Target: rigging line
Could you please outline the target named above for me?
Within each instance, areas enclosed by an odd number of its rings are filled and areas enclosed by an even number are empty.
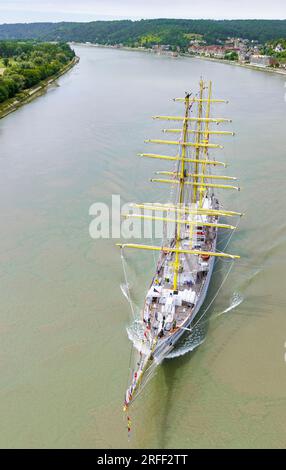
[[[143,383],[140,384],[139,389],[137,393],[134,397],[132,401],[131,406],[137,400],[149,382],[154,376],[157,371],[157,368],[159,364],[151,364],[153,365],[149,366],[145,373],[148,374],[145,379]],[[152,370],[151,368],[152,366]]]
[[[228,246],[233,236],[234,232],[236,232],[236,231],[238,228],[241,221],[241,219],[239,219],[235,228],[230,235],[228,240],[225,246],[224,245],[224,250],[227,249]],[[219,251],[221,250],[216,250]]]
[[[236,225],[234,230],[228,235],[219,240],[217,244],[219,245],[220,244],[226,240],[227,240],[227,242],[225,246],[224,245],[224,250],[226,250],[229,244],[234,233],[238,228],[241,221],[241,219],[239,219]],[[220,253],[224,252],[222,251],[217,248],[216,247],[216,251]]]
[[[155,244],[154,230],[153,230],[154,228],[152,222],[151,223],[151,236],[152,242],[155,246],[156,242]],[[152,251],[152,255],[153,259],[154,267],[156,270],[157,263],[158,259],[157,261],[155,253],[156,252]]]
[[[153,259],[155,269],[157,266],[157,261],[155,256],[155,252],[153,250]],[[152,243],[154,243],[154,239],[152,236]]]
[[[146,375],[151,369],[151,371],[148,376],[147,374],[147,380],[151,374],[153,369],[155,370],[157,365],[153,361],[148,367],[149,358],[147,361],[147,368],[144,373]],[[137,386],[138,386],[139,390],[136,393],[135,397],[132,400],[132,404],[138,396],[139,396],[146,384],[146,382],[142,382],[142,378]],[[140,360],[141,364],[140,367],[141,371],[143,371],[145,366],[143,366],[144,360]],[[152,349],[149,351],[153,352],[154,351],[153,344],[151,344]],[[134,391],[133,389],[132,393],[132,395]],[[158,339],[158,338],[159,337],[155,338]]]
[[[131,299],[129,286],[127,276],[125,265],[125,261],[123,251],[123,247],[121,250],[121,257],[123,269],[125,281],[125,285],[126,285],[128,301],[130,305],[131,310],[133,318],[134,321],[135,319],[135,314],[133,304]]]
[[[226,243],[228,241],[230,234],[231,233],[227,233],[227,234],[219,238],[217,243],[217,247],[223,245],[224,247],[224,243]]]
[[[239,266],[255,268],[259,269],[263,269],[267,266],[265,265],[256,265],[251,262],[247,263],[239,263]],[[283,263],[280,264],[283,265]],[[277,264],[276,265],[277,267]]]
[[[223,248],[223,250],[227,247],[230,241],[230,237],[231,235],[229,232],[228,234],[223,237],[223,238],[219,240],[217,244],[216,251],[221,253],[224,251],[222,251],[217,247],[222,246]],[[235,227],[234,232],[236,229]]]
[[[200,318],[197,323],[194,327],[191,327],[190,332],[193,333],[196,326],[199,328],[208,323],[212,322],[221,317],[224,312],[219,312],[221,313],[216,313],[213,317],[206,319],[201,323],[200,324],[200,319],[204,317],[200,317]],[[236,308],[235,306],[234,308]]]
[[[213,273],[213,274],[217,274],[222,272],[225,271],[225,264],[222,268],[218,269],[214,268]]]
[[[126,389],[127,391],[128,387],[130,381],[131,376],[132,378],[133,372],[133,368],[131,368],[131,363],[133,356],[134,349],[133,344],[131,341],[131,345],[129,359],[129,363],[128,367],[129,373],[126,382]]]
[[[134,360],[138,366],[138,355],[140,358],[139,364],[141,360],[141,358],[140,354],[134,347],[132,342],[131,351],[131,355],[133,351],[135,354]],[[131,372],[131,369],[128,370],[132,373],[130,374],[129,378],[131,379],[131,382],[135,371],[137,370],[139,370],[134,367]],[[135,397],[136,398],[133,398],[132,402],[134,402],[140,393],[141,389],[141,383],[139,386],[139,391]],[[127,378],[127,384],[126,389],[128,389],[129,381]],[[148,372],[148,369],[147,370]]]
[[[220,291],[227,279],[230,273],[234,263],[234,261],[232,261],[226,275],[223,280],[215,295],[207,307],[202,315],[198,320],[193,327],[194,329],[199,322],[205,315],[208,311],[211,306],[217,297]]]

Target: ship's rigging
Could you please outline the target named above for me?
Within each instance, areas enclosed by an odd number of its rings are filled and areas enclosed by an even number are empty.
[[[221,252],[216,248],[218,229],[234,231],[238,225],[219,222],[220,217],[226,218],[241,217],[241,213],[223,208],[215,194],[215,189],[240,190],[239,186],[234,184],[236,177],[211,173],[211,168],[227,166],[209,155],[210,150],[215,151],[223,146],[209,141],[212,136],[233,135],[232,131],[211,129],[211,125],[229,123],[230,119],[211,116],[211,105],[218,103],[226,103],[226,101],[212,98],[212,84],[200,80],[198,96],[187,93],[184,98],[176,98],[175,101],[184,104],[184,116],[154,116],[155,120],[182,122],[182,128],[163,129],[163,133],[179,134],[179,140],[149,139],[144,142],[156,145],[164,145],[178,148],[176,155],[163,155],[155,153],[141,153],[139,157],[163,160],[175,164],[173,169],[155,172],[161,178],[152,178],[151,182],[170,185],[175,193],[175,200],[166,204],[156,203],[138,203],[130,205],[138,212],[123,215],[127,218],[162,222],[164,226],[171,223],[174,229],[170,237],[163,236],[161,246],[132,243],[124,243],[118,244],[122,251],[122,261],[124,267],[124,249],[148,250],[159,254],[156,270],[147,293],[141,316],[140,324],[143,328],[142,335],[135,344],[138,354],[135,367],[132,371],[131,382],[125,395],[124,406],[126,411],[149,379],[155,368],[168,354],[185,331],[192,331],[194,320],[199,311],[207,292],[213,268],[214,260],[218,258],[233,261],[239,258],[239,255]],[[125,266],[124,271],[128,299],[134,315]],[[196,108],[197,115],[192,114]]]

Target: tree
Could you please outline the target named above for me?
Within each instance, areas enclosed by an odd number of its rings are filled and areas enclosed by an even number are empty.
[[[60,43],[47,43],[31,41],[0,41],[0,54],[3,58],[3,63],[6,68],[2,77],[0,77],[0,103],[14,96],[21,91],[37,85],[41,81],[53,75],[61,70],[65,64],[69,62],[74,56],[74,52],[68,44]],[[12,64],[10,58],[14,58]]]
[[[10,98],[14,96],[18,90],[17,91],[17,86],[13,79],[12,79],[9,77],[4,77],[2,81],[3,86],[5,87],[8,92],[8,98]]]
[[[40,72],[36,69],[26,69],[22,71],[22,74],[25,79],[25,88],[29,88],[37,84],[41,80],[41,76]]]
[[[11,73],[9,70],[9,74],[5,73],[4,77],[6,78],[6,77],[12,80],[13,80],[15,89],[15,94],[24,89],[25,83],[25,78],[21,75],[12,71]]]
[[[233,51],[232,52],[226,53],[224,57],[224,59],[233,61],[238,60],[238,56],[237,52]]]
[[[1,103],[7,100],[9,96],[9,93],[7,89],[4,84],[3,84],[1,80],[0,83],[0,103]]]

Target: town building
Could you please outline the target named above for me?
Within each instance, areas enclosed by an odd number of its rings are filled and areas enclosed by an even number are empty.
[[[236,48],[232,46],[211,45],[207,46],[203,46],[191,45],[188,49],[189,54],[199,55],[207,57],[214,58],[223,59],[227,53],[234,52],[239,52],[239,49]]]
[[[282,45],[281,44],[277,44],[277,45],[274,50],[274,51],[279,53],[284,51],[284,49]]]
[[[277,65],[278,63],[277,59],[271,56],[270,56],[255,54],[250,57],[250,64],[253,65],[261,67],[269,67]]]
[[[244,63],[245,63],[249,62],[250,58],[250,56],[248,52],[243,50],[240,50],[238,53],[238,58],[239,62]]]

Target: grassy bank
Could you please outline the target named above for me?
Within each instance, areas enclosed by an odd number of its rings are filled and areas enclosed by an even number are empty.
[[[67,72],[75,65],[79,62],[79,58],[76,56],[58,72],[42,81],[33,87],[32,87],[20,92],[19,94],[12,98],[5,101],[4,103],[0,104],[0,119],[15,111],[20,107],[36,98],[44,93],[50,85],[56,81],[59,77],[63,75]]]

